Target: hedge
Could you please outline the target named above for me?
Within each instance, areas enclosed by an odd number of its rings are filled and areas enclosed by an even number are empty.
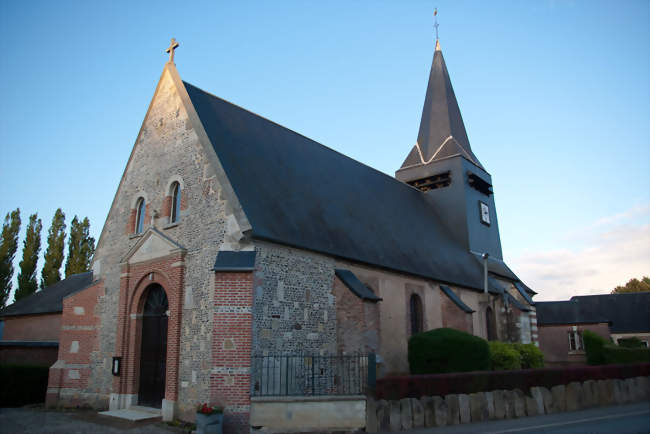
[[[618,344],[620,347],[631,348],[647,348],[644,343],[643,341],[636,337],[632,337],[628,338],[624,338],[618,339]]]
[[[49,367],[45,366],[41,366],[10,364],[0,364],[0,407],[16,407],[36,403],[41,403],[45,401],[48,379]]]
[[[650,362],[650,349],[644,348],[627,348],[610,345],[606,345],[603,349],[604,360],[605,364],[627,363]]]
[[[521,361],[521,368],[524,369],[544,368],[544,357],[542,351],[534,344],[524,344],[516,343],[511,345],[519,352]]]
[[[608,344],[608,341],[604,338],[589,330],[585,330],[583,333],[583,340],[585,348],[587,363],[590,365],[600,365],[605,363],[604,347]]]
[[[588,364],[593,365],[627,363],[650,362],[650,350],[644,347],[640,348],[627,347],[623,346],[618,346],[611,344],[606,339],[586,329],[583,333],[587,362]]]
[[[407,397],[418,398],[425,396],[441,396],[458,393],[471,393],[504,389],[508,390],[517,388],[527,393],[531,387],[537,386],[550,387],[561,384],[565,385],[575,381],[581,382],[589,380],[621,379],[642,376],[650,376],[650,363],[637,363],[635,364],[625,364],[594,366],[565,367],[504,371],[486,371],[428,375],[397,376],[387,377],[377,380],[375,392],[376,399],[396,400]]]
[[[449,328],[440,328],[413,335],[408,341],[408,357],[411,374],[426,374],[452,372],[461,372],[490,369],[490,354],[487,342],[480,338],[461,331]]]

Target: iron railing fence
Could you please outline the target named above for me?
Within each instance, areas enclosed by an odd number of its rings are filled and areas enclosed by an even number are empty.
[[[351,395],[366,394],[369,383],[374,387],[375,375],[375,354],[365,355],[350,355],[321,356],[311,355],[278,355],[252,356],[251,379],[252,396],[309,396],[332,395]]]

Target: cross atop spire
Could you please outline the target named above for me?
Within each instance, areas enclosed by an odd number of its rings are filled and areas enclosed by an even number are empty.
[[[169,64],[170,63],[174,63],[174,52],[175,50],[179,45],[178,41],[177,43],[175,39],[176,38],[172,38],[170,44],[170,45],[165,51],[170,54]]]
[[[434,11],[434,26],[436,34],[436,47],[440,46],[439,45],[438,42],[439,38],[438,33],[438,29],[439,25],[437,21],[437,8],[435,8]]]

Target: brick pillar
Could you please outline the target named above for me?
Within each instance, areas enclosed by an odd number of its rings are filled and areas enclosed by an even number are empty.
[[[210,378],[210,393],[211,403],[224,406],[224,432],[247,433],[251,430],[249,426],[250,402],[250,371],[251,365],[252,331],[253,272],[220,272],[215,274],[214,319],[212,357],[212,366]]]
[[[45,403],[47,408],[52,408],[57,407],[59,403],[60,393],[60,389],[62,385],[62,380],[65,363],[63,360],[60,362],[58,361],[49,368],[49,372],[47,389],[46,396],[46,401]]]

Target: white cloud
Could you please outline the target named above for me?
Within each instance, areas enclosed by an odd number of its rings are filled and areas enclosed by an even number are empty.
[[[650,275],[650,225],[645,215],[638,221],[640,214],[649,214],[650,206],[632,208],[627,212],[600,219],[582,230],[564,236],[562,242],[568,247],[538,252],[527,252],[509,261],[520,278],[538,293],[534,300],[563,300],[575,295],[583,295],[609,293],[614,287],[625,283],[632,278]]]

